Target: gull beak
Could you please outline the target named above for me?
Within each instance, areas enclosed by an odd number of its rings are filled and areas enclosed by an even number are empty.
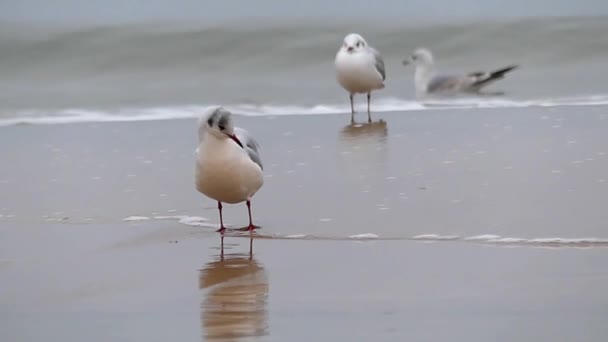
[[[349,53],[353,51],[354,50],[352,46],[348,46],[347,48],[347,52],[349,52]]]
[[[229,135],[231,134],[227,134],[228,136],[229,137],[234,141],[242,148],[243,148],[243,145],[242,144],[235,134]]]
[[[411,63],[409,59],[404,59],[402,62],[403,65],[406,66]]]

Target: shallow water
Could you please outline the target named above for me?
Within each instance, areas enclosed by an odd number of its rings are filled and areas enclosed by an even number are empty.
[[[604,106],[437,110],[394,113],[374,113],[375,123],[349,126],[347,115],[317,116],[236,117],[236,124],[247,128],[259,139],[265,170],[265,184],[253,200],[254,217],[267,237],[301,237],[327,239],[367,238],[475,241],[488,240],[493,243],[556,244],[605,244],[607,237],[604,224],[608,218],[603,205],[608,199],[608,170],[605,132],[608,121]],[[0,171],[1,222],[30,223],[61,222],[70,223],[118,223],[132,216],[143,224],[165,221],[197,226],[211,232],[217,224],[217,204],[196,192],[193,185],[194,151],[197,139],[194,119],[169,121],[5,127],[0,138],[0,157],[7,165]],[[226,206],[227,224],[237,227],[245,224],[247,211],[244,204]],[[18,151],[11,147],[13,141],[21,141]],[[495,235],[483,240],[479,235]]]

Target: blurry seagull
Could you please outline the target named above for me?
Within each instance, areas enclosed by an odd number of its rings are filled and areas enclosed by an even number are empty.
[[[385,88],[384,82],[386,78],[384,62],[381,56],[377,50],[367,44],[364,38],[358,34],[353,33],[346,36],[342,45],[336,55],[335,63],[337,74],[337,80],[344,89],[349,92],[351,108],[351,122],[354,122],[354,109],[353,98],[356,93],[367,93],[367,103],[368,121],[371,122],[370,107],[371,91]]]
[[[258,144],[244,129],[233,126],[232,113],[221,107],[210,107],[200,116],[198,129],[199,143],[196,153],[195,184],[198,191],[210,198],[217,201],[220,218],[220,225],[219,232],[225,232],[222,214],[222,202],[233,204],[246,202],[249,216],[249,225],[241,230],[251,231],[258,227],[253,225],[251,211],[251,200],[253,196],[263,185],[263,168],[258,149]]]
[[[506,73],[516,68],[517,65],[508,66],[494,71],[486,72],[473,72],[462,75],[440,75],[435,72],[433,55],[428,49],[422,48],[417,48],[411,56],[403,61],[403,65],[414,64],[415,68],[415,87],[417,96],[422,96],[428,94],[446,95],[462,93],[475,94],[482,95],[481,89],[498,80],[503,78]],[[489,95],[498,95],[502,93],[486,93]]]

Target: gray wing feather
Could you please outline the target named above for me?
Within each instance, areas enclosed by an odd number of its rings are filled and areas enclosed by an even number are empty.
[[[260,166],[263,171],[263,165],[259,153],[259,145],[255,139],[245,130],[239,127],[235,127],[234,132],[237,137],[242,144],[244,149],[252,161]]]
[[[263,170],[263,167],[262,162],[259,156],[259,154],[252,150],[248,148],[245,148],[245,149],[249,156],[252,161],[258,165],[259,165],[262,170]]]
[[[452,90],[457,89],[461,83],[461,79],[459,77],[442,75],[443,76],[436,76],[431,79],[427,85],[427,92],[432,92]]]
[[[382,57],[378,51],[372,47],[370,47],[370,50],[374,56],[375,62],[375,66],[377,70],[381,75],[384,81],[386,77],[385,65]]]

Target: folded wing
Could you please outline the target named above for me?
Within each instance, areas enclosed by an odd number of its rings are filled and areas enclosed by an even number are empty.
[[[259,150],[259,145],[255,139],[249,134],[249,132],[244,129],[239,127],[235,127],[234,132],[236,136],[243,145],[243,148],[253,162],[260,166],[263,171],[263,165],[260,157]]]

